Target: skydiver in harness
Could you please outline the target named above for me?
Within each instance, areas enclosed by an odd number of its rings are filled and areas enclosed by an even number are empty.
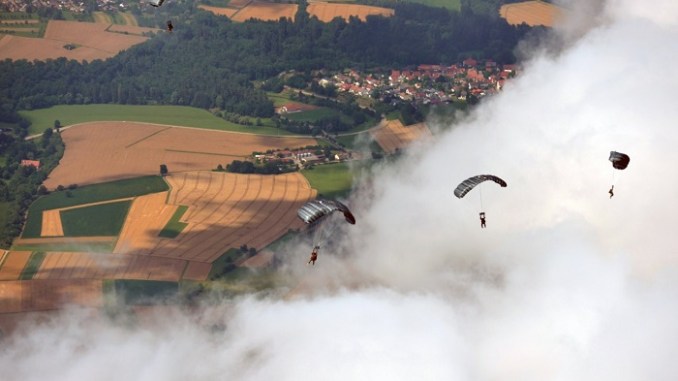
[[[480,212],[479,216],[480,218],[481,228],[485,228],[486,226],[486,221],[485,214],[484,212]]]
[[[612,186],[608,192],[610,195],[610,200],[614,195],[614,191],[613,193],[614,185],[612,185]]]
[[[313,249],[309,260],[306,264],[310,264],[314,265],[318,255],[318,251],[320,247],[321,246],[316,245]]]

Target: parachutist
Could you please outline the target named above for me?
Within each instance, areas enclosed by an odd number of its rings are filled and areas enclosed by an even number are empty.
[[[171,33],[173,29],[173,25],[171,21],[167,21],[167,28],[168,32],[170,32]]]
[[[612,198],[614,195],[613,188],[614,190],[614,185],[612,185],[612,186],[608,192],[610,194],[610,198]]]
[[[480,217],[481,228],[485,228],[486,226],[486,220],[485,213],[481,211],[479,215]]]
[[[315,245],[317,246],[314,247],[309,260],[307,264],[311,264],[314,265],[316,260],[317,260],[318,251],[320,247],[320,246]]]

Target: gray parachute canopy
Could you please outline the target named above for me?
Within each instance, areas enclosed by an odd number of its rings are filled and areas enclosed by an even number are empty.
[[[612,163],[614,168],[619,170],[623,170],[626,169],[630,161],[630,157],[626,154],[614,151],[611,151],[610,154],[609,159]]]
[[[498,184],[502,187],[506,187],[507,185],[505,181],[498,177],[493,175],[486,175],[479,175],[471,177],[465,180],[458,185],[454,191],[454,195],[459,198],[462,198],[476,186],[481,183],[485,181],[491,180]]]
[[[149,4],[155,7],[158,7],[162,5],[165,0],[151,0]]]
[[[307,224],[310,224],[332,214],[333,212],[338,211],[342,212],[347,222],[354,225],[356,222],[355,218],[347,206],[338,201],[332,200],[314,200],[306,203],[297,212],[299,218]]]

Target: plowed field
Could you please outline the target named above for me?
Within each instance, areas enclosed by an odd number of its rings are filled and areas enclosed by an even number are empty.
[[[518,25],[524,23],[531,26],[541,25],[551,27],[561,18],[564,16],[564,11],[558,6],[540,1],[527,1],[525,2],[502,5],[500,9],[500,16],[507,20],[510,25]]]
[[[160,164],[166,164],[170,173],[201,170],[212,170],[219,164],[225,165],[236,159],[240,160],[254,151],[264,151],[275,148],[297,147],[315,144],[315,140],[310,138],[274,137],[187,128],[183,128],[141,123],[121,122],[95,122],[74,126],[62,132],[62,137],[67,148],[59,164],[43,184],[50,189],[54,189],[59,185],[77,184],[81,185],[154,174],[158,174]]]
[[[431,138],[432,134],[426,125],[423,123],[407,126],[403,126],[399,120],[393,120],[382,123],[382,126],[372,132],[373,137],[384,151],[390,153],[394,153],[397,149],[400,150],[404,149],[414,141],[424,138]]]
[[[47,252],[38,272],[34,275],[33,280],[44,279],[130,279],[149,280],[178,281],[187,265],[186,261],[167,258],[160,258],[147,256],[116,254],[99,254],[79,252]]]
[[[251,247],[262,248],[284,234],[291,228],[299,228],[303,224],[296,216],[296,211],[303,203],[315,197],[315,192],[301,174],[297,173],[278,175],[244,175],[219,172],[200,171],[176,174],[166,177],[172,188],[168,202],[173,205],[189,205],[188,209],[180,221],[188,224],[175,239],[157,238],[155,246],[151,247],[135,246],[138,241],[130,240],[136,244],[132,251],[126,248],[127,252],[140,253],[149,253],[154,256],[177,258],[201,262],[212,262],[230,248],[246,244]]]
[[[5,313],[51,310],[60,308],[67,304],[95,307],[100,307],[103,301],[102,294],[102,280],[40,280],[20,281],[0,281],[0,314]]]
[[[53,59],[61,57],[83,61],[90,61],[96,59],[105,59],[113,56],[119,52],[148,39],[139,35],[145,31],[151,31],[157,29],[118,25],[110,27],[112,31],[106,31],[110,24],[55,20],[50,20],[48,24],[43,38],[32,38],[13,36],[4,36],[0,41],[0,59],[9,58],[15,60],[21,59],[34,60],[40,60]],[[77,48],[70,50],[63,48],[67,44],[75,44]],[[112,32],[114,31],[128,32],[128,34]]]

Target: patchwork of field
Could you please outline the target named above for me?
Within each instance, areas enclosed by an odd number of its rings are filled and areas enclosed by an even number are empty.
[[[12,59],[43,60],[63,57],[83,61],[89,61],[97,59],[106,59],[134,45],[146,41],[147,37],[140,36],[142,32],[157,31],[157,29],[126,25],[120,25],[112,26],[106,23],[94,23],[58,20],[50,20],[48,24],[43,38],[31,38],[16,36],[3,36],[0,40],[0,59]],[[70,50],[64,48],[65,44],[73,44],[77,48]]]
[[[278,21],[281,17],[293,19],[298,9],[298,4],[288,4],[257,1],[248,2],[244,1],[239,1],[237,7],[232,0],[229,4],[229,8],[199,5],[200,8],[217,14],[226,16],[237,22],[242,22],[251,19],[255,19],[267,21]],[[368,15],[380,15],[390,17],[395,13],[393,9],[371,6],[355,4],[332,3],[322,2],[310,2],[307,9],[308,13],[312,16],[316,16],[320,20],[327,23],[336,17],[340,17],[346,20],[351,16],[355,16],[364,21]]]
[[[74,126],[62,132],[62,138],[67,148],[59,164],[43,184],[49,189],[54,189],[59,185],[77,184],[82,185],[135,177],[158,174],[160,164],[166,164],[170,173],[201,170],[213,170],[220,164],[225,165],[234,160],[239,160],[255,151],[264,151],[275,148],[298,147],[316,143],[315,139],[302,137],[276,137],[177,127],[142,123],[124,122],[95,122]]]
[[[543,26],[552,27],[564,16],[564,10],[556,5],[540,1],[526,1],[526,2],[507,4],[501,6],[500,11],[500,16],[505,19],[512,25],[518,25],[524,23],[530,26],[535,26],[539,25]]]
[[[157,227],[146,228],[141,219],[133,221],[127,220],[124,230],[131,232],[120,239],[115,252],[185,259],[198,262],[211,263],[230,248],[245,244],[251,247],[262,248],[283,235],[290,229],[299,228],[304,224],[296,217],[296,211],[302,204],[315,197],[315,192],[301,174],[262,175],[233,174],[224,172],[198,171],[171,175],[166,178],[172,189],[167,202],[171,205],[188,205],[188,209],[180,221],[188,224],[177,237],[172,239],[157,237]],[[135,228],[128,225],[136,224]],[[143,237],[156,237],[151,239]]]
[[[388,153],[394,153],[405,148],[413,142],[422,139],[427,139],[433,137],[427,126],[423,123],[413,124],[415,125],[404,126],[398,119],[389,121],[382,121],[381,126],[372,132],[372,136],[383,150]]]
[[[365,22],[367,16],[372,15],[381,15],[386,17],[390,17],[394,15],[394,10],[386,8],[371,6],[356,4],[326,3],[324,2],[311,2],[308,6],[308,12],[309,14],[317,17],[320,21],[329,22],[336,17],[340,17],[347,20],[352,16],[355,16]]]
[[[0,282],[0,314],[33,311],[54,310],[70,304],[93,307],[101,307],[103,303],[102,280],[50,280],[22,280]]]

